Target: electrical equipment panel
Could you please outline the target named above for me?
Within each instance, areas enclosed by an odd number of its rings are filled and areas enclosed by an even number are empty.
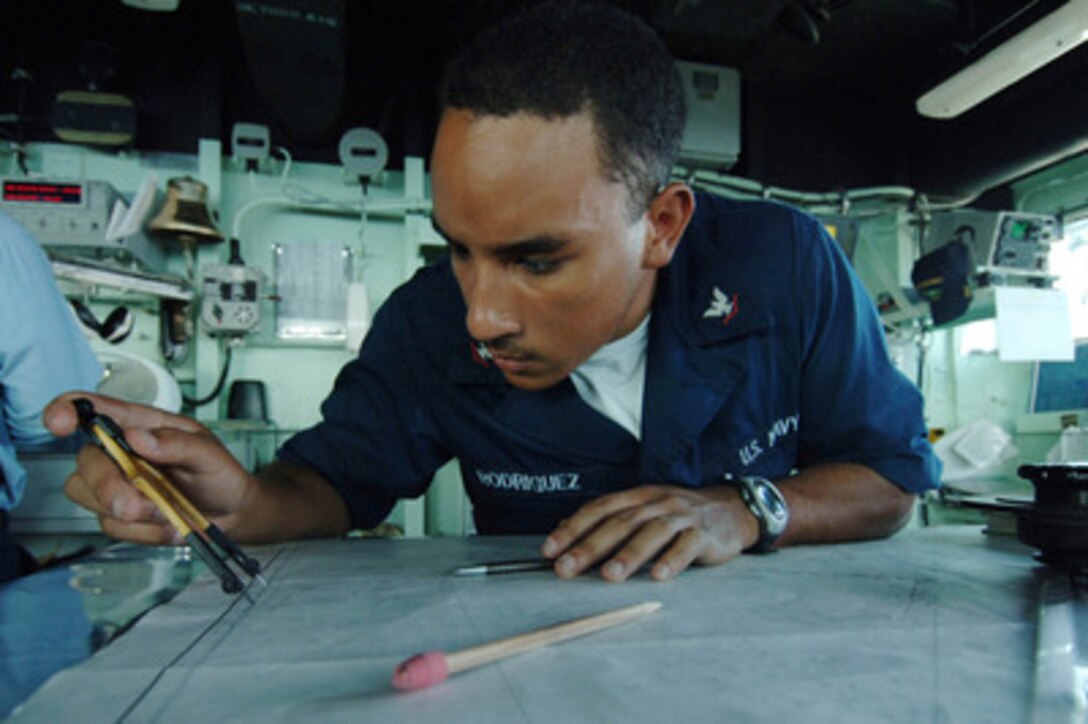
[[[103,181],[66,181],[31,178],[10,178],[0,181],[0,209],[26,227],[46,250],[129,264],[135,263],[147,271],[162,271],[165,265],[165,252],[142,231],[115,239],[106,239],[112,216],[125,210],[124,201],[111,184]]]
[[[740,76],[736,69],[678,60],[677,65],[682,78],[687,109],[687,119],[679,155],[679,164],[725,172],[734,165],[740,153]]]
[[[260,321],[259,304],[262,276],[258,269],[240,264],[228,264],[203,268],[202,273],[201,319],[210,334],[240,334],[252,330]]]
[[[934,213],[923,238],[922,253],[927,253],[956,240],[964,242],[970,251],[976,280],[981,284],[1013,282],[1036,282],[1049,280],[1049,253],[1051,244],[1061,237],[1056,217],[1047,215],[1006,211],[986,211],[962,209]]]

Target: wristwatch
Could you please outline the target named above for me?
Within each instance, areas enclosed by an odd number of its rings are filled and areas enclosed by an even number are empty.
[[[760,553],[769,551],[784,531],[789,519],[789,508],[785,499],[776,486],[764,478],[752,476],[741,476],[731,481],[736,483],[742,499],[759,524],[759,537],[756,543],[744,551]]]

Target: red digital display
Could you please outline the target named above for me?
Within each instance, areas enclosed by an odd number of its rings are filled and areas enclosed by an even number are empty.
[[[3,180],[2,199],[6,202],[20,202],[67,205],[81,205],[83,200],[83,185],[76,183],[57,183],[26,180]]]

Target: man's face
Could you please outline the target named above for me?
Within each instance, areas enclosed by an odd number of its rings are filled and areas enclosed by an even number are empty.
[[[432,159],[434,226],[450,245],[453,270],[467,306],[466,323],[470,336],[487,346],[495,364],[514,387],[530,390],[544,389],[561,381],[600,347],[634,329],[648,311],[652,299],[655,270],[644,261],[648,236],[646,216],[631,221],[626,187],[601,176],[592,122],[588,113],[551,121],[523,113],[509,117],[475,116],[463,110],[447,110],[440,124]]]

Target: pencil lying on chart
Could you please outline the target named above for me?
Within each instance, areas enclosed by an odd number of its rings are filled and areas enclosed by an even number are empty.
[[[451,675],[540,647],[588,634],[642,618],[661,608],[661,602],[651,601],[573,620],[509,637],[451,653],[435,651],[418,654],[406,660],[396,667],[392,681],[394,688],[405,690],[416,690],[440,683]]]
[[[176,488],[169,479],[135,452],[124,439],[123,432],[114,420],[96,411],[92,403],[84,397],[74,400],[81,428],[97,443],[118,466],[130,483],[146,496],[177,530],[220,580],[223,591],[229,593],[240,593],[245,587],[240,577],[229,566],[228,559],[233,561],[244,573],[261,582],[259,562],[248,556]]]
[[[457,568],[452,571],[453,576],[483,576],[546,570],[554,569],[555,561],[547,558],[540,558],[536,559],[495,561],[476,564]]]

